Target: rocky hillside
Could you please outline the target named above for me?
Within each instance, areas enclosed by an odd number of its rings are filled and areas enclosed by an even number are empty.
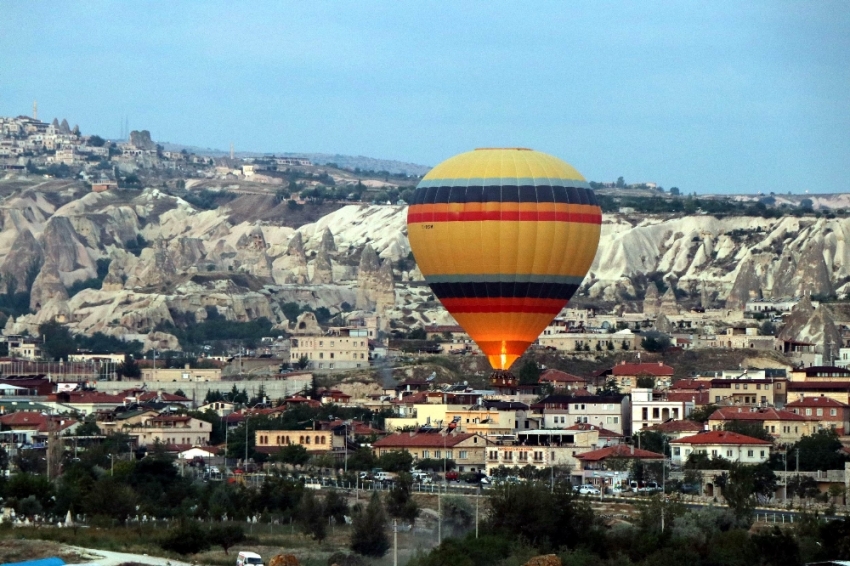
[[[135,334],[150,346],[176,347],[173,335],[151,333],[157,325],[204,321],[212,310],[231,321],[243,321],[266,317],[283,330],[289,325],[282,306],[292,302],[350,316],[376,309],[393,325],[407,327],[423,323],[451,323],[451,319],[434,299],[409,256],[404,206],[349,205],[336,209],[313,222],[294,227],[269,215],[269,197],[257,196],[253,205],[243,198],[212,210],[202,210],[159,189],[81,193],[80,188],[52,181],[44,184],[15,186],[0,203],[0,273],[5,293],[29,293],[30,313],[8,318],[5,333],[36,332],[38,324],[55,319],[65,321],[78,333]],[[721,219],[705,215],[674,217],[606,214],[599,251],[577,301],[626,304],[637,310],[649,284],[661,280],[683,299],[710,306],[740,307],[750,296],[780,297],[804,294],[845,294],[850,280],[850,249],[845,245],[850,219],[728,217]]]

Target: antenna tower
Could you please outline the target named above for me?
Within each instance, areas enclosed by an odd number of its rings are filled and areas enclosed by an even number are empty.
[[[230,147],[230,159],[233,160],[234,158],[234,146],[233,142],[231,142]]]
[[[38,119],[38,107],[37,100],[34,100],[33,105],[33,119],[36,120]]]

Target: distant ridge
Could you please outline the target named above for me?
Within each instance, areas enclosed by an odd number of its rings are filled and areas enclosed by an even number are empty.
[[[234,155],[241,158],[254,158],[272,155],[284,157],[293,156],[306,157],[316,164],[325,165],[332,163],[342,168],[353,170],[357,168],[364,171],[386,171],[392,174],[401,174],[415,176],[421,176],[427,173],[431,168],[430,166],[416,164],[392,160],[380,159],[363,156],[353,156],[337,154],[313,153],[273,152],[251,152],[237,151]],[[166,151],[180,151],[184,149],[188,152],[211,157],[224,157],[229,156],[229,151],[218,149],[190,146],[165,142],[160,142]]]

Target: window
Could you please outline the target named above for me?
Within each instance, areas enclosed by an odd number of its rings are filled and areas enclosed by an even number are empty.
[[[748,450],[747,456],[751,458],[754,456],[754,450]]]
[[[765,456],[765,451],[763,450],[760,451],[760,455],[763,459]]]
[[[823,416],[823,409],[821,408],[817,408],[816,411],[816,415],[819,416]]]
[[[736,383],[735,386],[736,391],[738,389],[740,389],[740,384]]]
[[[468,451],[464,450],[460,450],[462,451],[459,451],[458,458],[462,460],[468,458]]]
[[[617,424],[619,423],[619,417],[614,417],[614,423]]]
[[[743,384],[743,389],[746,390],[748,389],[748,384],[744,383],[746,384]]]
[[[761,390],[761,384],[756,384],[756,388],[757,390]]]
[[[733,450],[727,450],[726,453],[727,458],[731,458],[733,455]]]
[[[715,398],[715,403],[719,403],[721,401],[721,397],[718,395],[716,395]]]
[[[453,451],[451,450],[447,450],[446,453],[446,458],[448,459],[452,459],[453,457]]]
[[[813,413],[812,412],[811,408],[806,408],[806,415],[809,416]]]
[[[422,458],[424,459],[428,459],[430,457],[429,455],[429,451],[427,450],[423,450],[422,454]]]
[[[718,453],[719,452],[715,449],[713,449],[712,452],[712,457],[717,457]]]
[[[676,456],[680,456],[680,451],[682,450],[678,447],[674,447],[673,450],[673,455]]]
[[[837,416],[837,410],[835,408],[831,408],[833,409],[830,409],[830,416]]]
[[[435,453],[435,458],[439,459],[440,457],[441,459],[441,452],[440,450],[436,450]]]

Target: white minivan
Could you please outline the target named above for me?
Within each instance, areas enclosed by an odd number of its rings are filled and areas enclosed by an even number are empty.
[[[243,552],[239,552],[236,563],[236,566],[263,566],[263,562],[261,557],[258,553],[244,551]]]

